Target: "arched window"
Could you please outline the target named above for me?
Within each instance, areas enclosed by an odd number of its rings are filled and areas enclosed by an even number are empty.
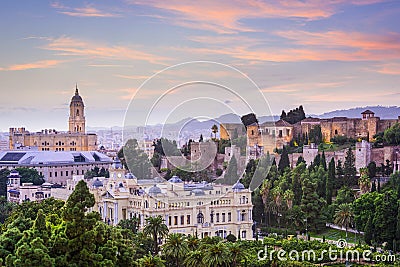
[[[80,116],[79,113],[79,109],[76,110],[76,115],[79,116]]]
[[[338,135],[338,130],[336,128],[335,133],[335,135]]]
[[[200,212],[197,216],[197,223],[199,224],[203,224],[204,222],[204,217],[203,213]]]

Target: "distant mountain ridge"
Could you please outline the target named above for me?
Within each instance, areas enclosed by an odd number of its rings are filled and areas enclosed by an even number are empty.
[[[374,112],[376,117],[380,117],[382,119],[397,119],[400,115],[400,107],[396,106],[367,106],[365,107],[359,107],[348,109],[338,110],[332,111],[317,115],[318,114],[307,114],[306,112],[306,117],[311,117],[324,119],[325,118],[341,117],[356,118],[361,118],[361,113],[366,110],[370,110]],[[203,129],[210,129],[214,124],[223,123],[241,123],[241,116],[233,113],[225,114],[217,118],[204,121],[198,121],[197,119],[187,118],[175,123],[169,124],[164,126],[165,129],[179,129],[186,124],[185,128],[186,130]],[[276,121],[280,119],[280,115],[274,115],[272,116],[259,116],[258,119],[259,123],[263,123],[269,121]],[[110,130],[110,127],[87,127],[87,131]],[[119,131],[123,128],[119,126],[114,126],[112,130]],[[185,123],[191,121],[188,125]],[[162,126],[160,125],[152,125],[155,126]]]
[[[370,110],[375,113],[375,117],[379,117],[382,119],[397,119],[400,115],[400,107],[396,106],[388,106],[390,107],[382,106],[367,106],[365,107],[359,107],[348,109],[331,111],[318,115],[313,115],[307,114],[307,117],[325,118],[342,117],[355,118],[359,118],[361,117],[361,113],[366,110]]]

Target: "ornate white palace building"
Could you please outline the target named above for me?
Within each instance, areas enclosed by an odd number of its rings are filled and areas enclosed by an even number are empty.
[[[242,239],[252,239],[253,235],[252,230],[252,211],[251,192],[238,182],[234,185],[222,185],[211,183],[193,183],[183,182],[180,178],[175,176],[167,181],[160,178],[143,180],[135,178],[132,174],[126,174],[123,168],[110,168],[110,179],[99,177],[87,182],[91,192],[95,195],[96,204],[92,209],[99,212],[103,220],[109,224],[116,225],[122,220],[137,217],[140,223],[139,230],[145,226],[145,219],[151,216],[162,216],[171,233],[181,233],[187,235],[196,235],[202,238],[208,236],[216,236],[225,237],[230,234]],[[52,197],[65,200],[73,190],[78,181],[84,178],[81,176],[76,176],[68,181],[66,189],[52,189]]]

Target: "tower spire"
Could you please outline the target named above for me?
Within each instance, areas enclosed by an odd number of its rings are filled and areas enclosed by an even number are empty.
[[[77,83],[76,84],[76,88],[75,95],[79,95]]]

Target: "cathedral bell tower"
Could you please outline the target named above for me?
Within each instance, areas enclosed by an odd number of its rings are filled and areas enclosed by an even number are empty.
[[[74,133],[80,133],[84,134],[85,132],[85,123],[84,108],[84,104],[82,99],[80,95],[79,94],[77,84],[76,86],[75,95],[72,97],[70,105],[69,127],[69,132]]]

